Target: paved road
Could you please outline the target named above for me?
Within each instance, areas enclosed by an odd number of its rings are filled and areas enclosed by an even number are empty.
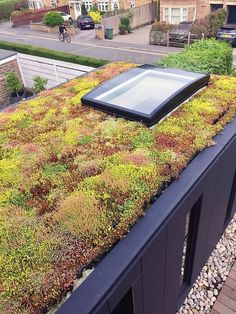
[[[101,41],[94,38],[95,35],[93,30],[89,30],[81,31],[78,35],[72,36],[72,42],[69,44],[59,42],[56,34],[49,34],[30,30],[28,26],[17,28],[12,28],[7,24],[0,24],[0,40],[21,43],[30,44],[52,49],[69,52],[79,55],[105,59],[110,61],[119,60],[131,61],[137,63],[149,63],[151,64],[158,60],[170,52],[174,52],[180,50],[177,48],[173,48],[150,46],[144,41],[148,39],[141,37],[144,36],[148,36],[148,28],[145,35],[143,29],[140,34],[138,30],[135,36],[135,42],[123,41],[123,35],[119,40],[119,36],[114,41],[106,40]]]
[[[150,26],[146,26],[133,31],[132,34],[125,36],[117,35],[112,41],[108,40],[96,40],[94,30],[87,30],[81,31],[76,35],[72,37],[72,42],[69,44],[59,42],[56,34],[51,34],[30,30],[29,26],[24,26],[17,28],[11,28],[9,23],[5,23],[0,25],[0,40],[29,44],[35,45],[51,49],[73,53],[79,55],[105,59],[110,61],[123,60],[138,63],[146,63],[153,64],[153,63],[169,53],[180,51],[180,48],[154,46],[148,44],[148,37]],[[236,49],[234,49],[234,67],[236,67]]]

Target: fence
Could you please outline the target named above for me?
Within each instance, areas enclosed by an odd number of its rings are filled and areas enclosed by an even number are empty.
[[[33,56],[22,54],[18,54],[18,62],[22,75],[25,87],[30,89],[33,85],[33,77],[38,76],[48,79],[47,88],[51,88],[56,86],[76,77],[84,74],[93,70],[93,68],[91,67],[64,62],[56,60]]]
[[[194,158],[187,168],[183,171],[179,179],[175,180],[153,204],[142,219],[134,226],[129,234],[113,248],[109,254],[105,257],[90,275],[72,294],[57,312],[57,314],[151,314],[175,314],[188,293],[223,232],[236,210],[236,123],[236,119],[225,128],[223,133],[215,138],[217,145],[208,148]],[[186,255],[182,254],[186,246]]]
[[[18,15],[12,15],[11,17],[11,21],[13,26],[18,27],[16,26],[26,25],[30,24],[31,21],[35,23],[40,22],[42,21],[45,13],[52,11],[58,11],[66,13],[69,13],[69,6],[67,5],[65,6],[63,6],[46,10],[41,10],[29,12],[26,12],[22,14]]]
[[[167,32],[161,31],[151,30],[150,32],[149,39],[149,43],[152,45],[172,46],[177,47],[184,47],[187,43],[188,45],[198,40],[204,39],[205,36],[204,33],[200,34],[195,34],[190,32],[186,32],[186,34],[182,35],[177,33],[173,34],[168,31]]]
[[[134,29],[146,24],[152,23],[155,19],[157,10],[157,6],[156,2],[155,2],[144,5],[136,7],[137,8],[132,9],[133,17],[132,15],[131,23],[132,29]],[[116,35],[120,32],[119,31],[120,18],[122,15],[126,15],[129,11],[125,12],[116,14],[118,15],[106,16],[103,19],[103,21],[104,29],[109,28],[113,28],[113,34]]]

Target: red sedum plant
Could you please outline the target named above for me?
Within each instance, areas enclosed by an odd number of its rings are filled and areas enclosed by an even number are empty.
[[[125,235],[133,224],[142,216],[149,202],[169,183],[178,176],[196,154],[208,146],[214,144],[213,139],[236,114],[236,78],[215,76],[211,78],[209,86],[179,108],[171,115],[151,129],[140,123],[114,117],[82,105],[80,100],[81,96],[108,79],[135,66],[127,63],[114,63],[97,70],[85,76],[71,81],[53,90],[43,92],[36,98],[21,103],[15,108],[8,109],[0,113],[0,313],[42,313],[53,304],[60,302],[63,295],[72,288],[80,270],[87,265]]]

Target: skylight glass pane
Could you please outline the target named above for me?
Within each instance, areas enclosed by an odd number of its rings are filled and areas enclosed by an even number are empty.
[[[147,70],[142,74],[137,76],[133,79],[131,79],[106,93],[103,94],[95,98],[95,99],[103,101],[124,108],[131,109],[138,112],[146,114],[150,114],[167,99],[174,93],[178,90],[183,87],[191,81],[193,77],[184,76]]]
[[[174,69],[162,68],[149,65],[143,65],[127,71],[105,82],[81,98],[83,105],[88,105],[111,114],[114,114],[129,119],[143,122],[150,126],[160,120],[184,101],[190,97],[198,90],[208,83],[210,76],[205,74],[191,72]]]

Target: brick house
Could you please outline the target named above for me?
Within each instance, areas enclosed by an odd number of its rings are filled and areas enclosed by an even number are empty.
[[[0,49],[0,108],[7,102],[8,98],[10,95],[7,88],[7,84],[6,79],[8,72],[15,72],[22,81],[22,78],[17,60],[17,53],[5,50]]]
[[[29,9],[35,10],[40,9],[46,9],[55,8],[67,5],[69,5],[72,18],[76,19],[81,13],[81,6],[83,2],[88,12],[92,7],[95,2],[97,5],[99,10],[104,12],[106,11],[121,10],[125,10],[153,2],[153,0],[28,0],[28,5]]]
[[[35,10],[42,9],[47,9],[59,7],[68,5],[68,0],[28,0],[28,5],[29,9]]]
[[[160,15],[161,21],[166,21],[175,24],[184,21],[192,21],[201,18],[210,13],[220,8],[224,8],[228,11],[227,23],[236,23],[236,0],[161,0],[161,10]]]

